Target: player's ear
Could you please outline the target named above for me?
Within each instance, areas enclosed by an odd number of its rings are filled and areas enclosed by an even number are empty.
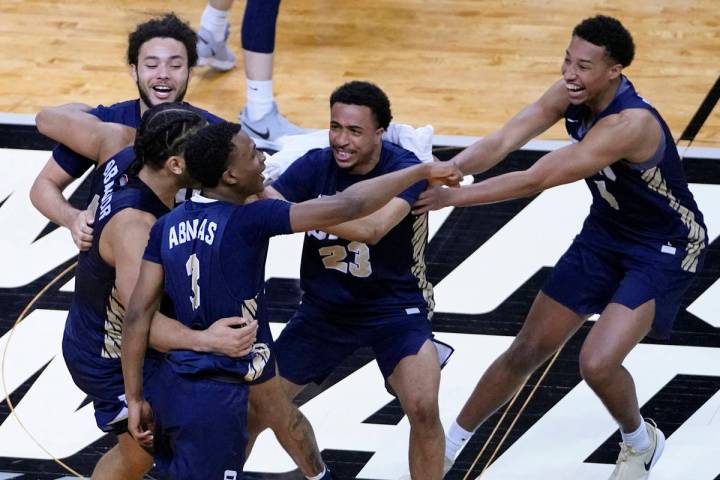
[[[185,161],[183,157],[179,156],[170,156],[165,163],[166,167],[175,175],[182,175],[185,171]]]
[[[622,72],[623,67],[621,64],[617,63],[613,65],[612,65],[609,70],[609,78],[610,80],[614,80],[620,76]]]
[[[234,185],[239,181],[232,170],[228,168],[223,173],[221,177],[221,181],[226,184],[230,185]]]
[[[130,67],[130,74],[133,79],[133,80],[136,84],[138,80],[137,66],[135,64],[131,64]]]

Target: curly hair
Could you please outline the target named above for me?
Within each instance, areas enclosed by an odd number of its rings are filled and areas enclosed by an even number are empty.
[[[196,132],[207,124],[207,120],[196,108],[184,103],[162,103],[147,110],[143,116],[135,138],[134,149],[136,159],[130,172],[135,173],[146,165],[156,170],[160,169],[168,158],[172,156],[183,156],[189,138]]]
[[[331,108],[336,102],[353,105],[367,106],[372,112],[377,124],[379,128],[387,129],[392,119],[390,104],[388,97],[379,87],[372,83],[364,81],[351,81],[340,86],[330,95],[330,104]]]
[[[197,37],[195,32],[188,23],[183,21],[173,13],[168,13],[162,16],[154,18],[138,25],[134,31],[130,33],[128,38],[127,61],[129,65],[138,65],[138,60],[139,52],[143,44],[154,38],[172,38],[183,44],[186,48],[188,60],[188,68],[191,69],[196,65],[198,57],[196,47]]]
[[[591,43],[605,48],[607,55],[625,67],[630,65],[634,57],[635,46],[630,32],[622,25],[620,21],[612,17],[602,15],[598,15],[593,17],[585,19],[574,28],[573,35],[578,37]]]
[[[233,137],[242,129],[239,124],[227,122],[221,122],[216,124],[209,125],[199,130],[190,140],[185,150],[185,160],[190,176],[199,182],[203,187],[212,188],[217,186],[223,173],[227,168],[230,154],[235,147],[232,141]]]

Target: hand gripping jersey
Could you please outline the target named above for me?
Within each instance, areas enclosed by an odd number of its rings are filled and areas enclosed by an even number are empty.
[[[109,122],[122,124],[136,129],[139,127],[141,119],[140,110],[140,101],[137,99],[116,103],[108,107],[101,105],[89,111],[89,112],[97,117],[104,122]],[[70,175],[76,178],[80,177],[88,168],[94,166],[95,162],[78,154],[61,144],[58,144],[53,151],[53,157],[58,164]],[[220,123],[222,119],[204,110],[193,107],[211,123]]]
[[[375,245],[345,240],[321,231],[309,231],[305,236],[301,265],[301,286],[304,292],[300,310],[315,308],[351,321],[360,317],[366,322],[368,318],[402,314],[431,313],[434,304],[431,284],[427,281],[424,257],[427,241],[427,215],[408,215]],[[364,175],[351,175],[338,167],[329,148],[312,150],[293,163],[272,186],[289,201],[299,202],[323,196],[333,195],[357,182],[421,163],[414,154],[383,140],[379,163],[372,171]],[[426,182],[419,182],[397,196],[412,205],[426,186]]]
[[[164,269],[165,293],[172,298],[178,320],[192,329],[204,329],[220,318],[238,315],[255,318],[258,307],[258,298],[263,290],[265,262],[269,238],[274,235],[290,233],[289,212],[290,205],[285,201],[265,200],[245,205],[237,205],[196,196],[159,220],[152,228],[144,259],[162,265]],[[173,351],[168,354],[168,359],[175,372],[185,374],[227,375],[252,380],[261,374],[267,355],[266,347],[241,359],[187,351]]]
[[[663,138],[658,149],[652,157],[642,164],[633,164],[625,160],[619,160],[585,180],[593,195],[591,209],[577,240],[595,247],[622,251],[627,254],[649,259],[690,272],[696,272],[702,264],[706,243],[706,229],[700,212],[689,189],[679,156],[668,127],[657,111],[638,94],[629,80],[624,77],[614,99],[607,108],[593,119],[587,106],[570,106],[565,113],[565,121],[568,132],[575,141],[581,141],[590,128],[601,118],[629,109],[645,109],[654,116],[662,128]]]

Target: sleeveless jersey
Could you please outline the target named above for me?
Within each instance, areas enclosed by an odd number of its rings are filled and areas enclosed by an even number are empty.
[[[104,228],[114,215],[127,208],[138,209],[159,217],[169,210],[148,186],[136,177],[131,177],[125,187],[111,187],[121,172],[116,166],[126,161],[127,148],[103,165],[102,178],[107,180],[101,190],[94,192],[103,197],[96,212],[94,227],[94,240],[90,249],[79,254],[73,300],[65,327],[65,338],[100,362],[119,362],[121,345],[122,327],[125,312],[124,307],[118,300],[115,284],[115,268],[107,264],[101,257],[99,247],[100,239]]]
[[[650,159],[640,164],[634,164],[622,159],[585,179],[593,198],[590,211],[577,240],[593,246],[618,250],[628,254],[651,259],[694,273],[701,264],[706,245],[706,230],[702,215],[690,191],[671,132],[659,113],[646,101],[638,95],[630,81],[623,76],[621,84],[613,101],[594,120],[587,105],[571,106],[565,112],[565,123],[568,132],[575,141],[581,141],[589,129],[601,118],[629,109],[645,109],[654,116],[662,128],[663,138],[658,149]]]

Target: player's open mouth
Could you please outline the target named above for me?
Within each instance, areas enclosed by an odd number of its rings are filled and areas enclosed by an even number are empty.
[[[585,90],[585,88],[577,85],[566,83],[566,87],[569,92],[572,93],[577,93]]]
[[[168,86],[164,85],[156,85],[152,87],[152,89],[158,98],[160,98],[164,99],[169,97],[172,91],[172,88]]]
[[[337,149],[338,148],[334,149],[336,159],[339,161],[346,161],[350,159],[353,153],[345,150]]]

